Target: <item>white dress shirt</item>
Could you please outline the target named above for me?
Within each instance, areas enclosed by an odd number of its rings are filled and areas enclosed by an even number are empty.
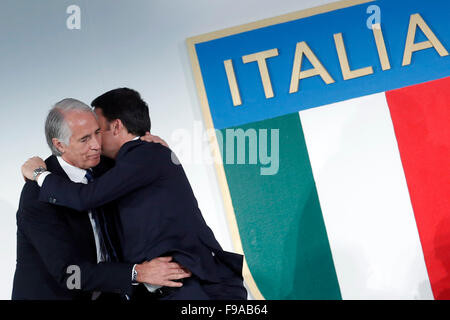
[[[87,184],[88,182],[85,176],[86,174],[86,170],[76,167],[68,163],[61,157],[57,157],[57,159],[62,168],[72,182],[79,183]],[[88,213],[91,225],[93,230],[96,248],[97,258],[97,263],[105,261],[105,257],[101,250],[100,242],[99,237],[99,228],[93,218],[91,210]]]

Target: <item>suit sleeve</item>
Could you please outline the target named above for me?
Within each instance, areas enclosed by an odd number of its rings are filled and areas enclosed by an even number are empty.
[[[110,292],[119,293],[130,294],[131,290],[131,273],[133,265],[128,263],[94,263],[90,262],[85,258],[85,254],[79,253],[75,243],[76,239],[71,236],[66,224],[60,219],[60,214],[55,207],[35,200],[29,200],[21,204],[18,216],[18,226],[32,244],[37,251],[48,271],[61,287],[68,288],[68,283],[75,274],[71,266],[75,266],[79,271],[80,287],[73,290]]]
[[[161,156],[153,154],[153,156],[147,158],[145,163],[142,161],[132,161],[124,159],[116,163],[116,165],[91,183],[87,184],[75,183],[54,174],[51,174],[46,177],[42,185],[39,197],[40,201],[47,202],[56,205],[72,208],[78,211],[86,211],[100,206],[117,199],[141,187],[149,184],[156,180],[160,171],[161,163]]]

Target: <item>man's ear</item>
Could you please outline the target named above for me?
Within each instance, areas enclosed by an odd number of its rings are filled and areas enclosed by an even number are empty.
[[[65,144],[58,139],[56,138],[52,138],[52,142],[55,148],[62,154],[64,154],[65,150]]]
[[[110,127],[113,133],[113,135],[119,135],[120,133],[124,128],[122,121],[120,119],[116,119],[111,122],[110,123]]]

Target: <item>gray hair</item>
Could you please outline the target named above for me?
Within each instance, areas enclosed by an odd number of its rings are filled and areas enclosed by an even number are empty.
[[[49,112],[46,120],[45,127],[45,134],[47,142],[51,150],[53,155],[58,156],[62,155],[60,151],[54,146],[52,139],[55,138],[67,145],[69,145],[69,141],[72,133],[65,119],[65,114],[70,111],[74,110],[86,112],[92,112],[96,116],[91,107],[80,101],[75,99],[70,98],[66,98],[56,103]]]

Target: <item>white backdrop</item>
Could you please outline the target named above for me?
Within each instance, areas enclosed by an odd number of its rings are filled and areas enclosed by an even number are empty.
[[[16,258],[16,227],[15,216],[23,183],[19,167],[27,158],[36,155],[46,158],[50,153],[45,141],[43,128],[46,115],[52,104],[65,97],[77,98],[89,104],[98,95],[108,90],[124,86],[138,90],[149,105],[153,133],[161,136],[171,145],[181,146],[173,133],[180,129],[185,130],[193,136],[195,130],[204,129],[202,115],[197,97],[185,40],[189,37],[332,2],[328,0],[130,0],[125,1],[91,0],[80,1],[52,0],[41,1],[3,0],[0,5],[0,95],[1,99],[0,114],[2,121],[0,147],[2,151],[2,176],[0,188],[0,299],[10,299]],[[213,165],[179,155],[206,220],[225,250],[234,250],[229,233],[221,196]],[[65,22],[70,15],[65,10],[71,5],[78,5],[81,11],[80,29],[69,30]],[[202,141],[204,151],[208,146]]]

